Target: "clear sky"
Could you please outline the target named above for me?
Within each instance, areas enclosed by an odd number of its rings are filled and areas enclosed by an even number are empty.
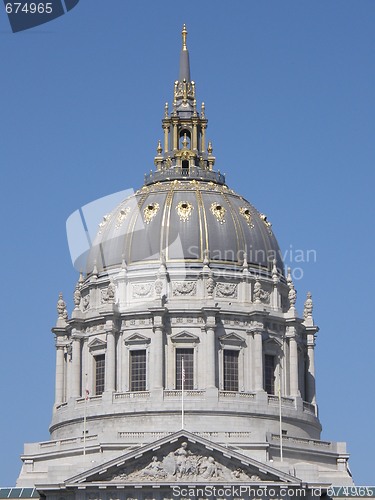
[[[289,250],[285,264],[302,269],[303,277],[295,281],[298,309],[301,315],[307,291],[312,291],[315,323],[320,327],[316,349],[317,397],[323,430],[322,439],[347,442],[351,470],[358,485],[375,484],[374,309],[374,253],[375,67],[375,1],[318,0],[181,2],[175,1],[82,0],[72,11],[47,25],[12,35],[5,12],[0,9],[1,99],[0,123],[1,193],[1,339],[0,486],[13,486],[20,469],[23,443],[47,440],[54,395],[55,348],[51,327],[55,326],[58,295],[61,290],[71,313],[73,290],[78,277],[71,264],[65,229],[66,218],[78,208],[98,198],[128,188],[138,189],[143,184],[143,174],[152,168],[158,140],[163,138],[161,124],[165,102],[173,103],[173,83],[178,76],[182,23],[187,25],[192,78],[196,83],[197,102],[205,101],[208,124],[207,138],[212,140],[217,168],[226,173],[227,184],[268,216],[283,252]],[[295,262],[296,250],[316,250],[316,261]]]

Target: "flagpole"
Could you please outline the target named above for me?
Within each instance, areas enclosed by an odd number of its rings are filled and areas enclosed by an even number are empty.
[[[184,380],[185,376],[184,369],[184,360],[182,356],[182,371],[181,375],[182,385],[182,404],[181,411],[182,409],[181,420],[181,428],[184,429]]]
[[[278,384],[278,388],[279,406],[279,422],[280,442],[280,461],[283,462],[283,453],[282,434],[282,420],[281,401],[280,381],[280,379],[279,378]]]

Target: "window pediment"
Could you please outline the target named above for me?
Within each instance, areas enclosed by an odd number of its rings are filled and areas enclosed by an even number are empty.
[[[143,345],[148,344],[150,343],[150,339],[147,337],[138,333],[134,333],[127,337],[124,342],[125,342],[126,345]]]
[[[245,346],[246,342],[244,338],[234,332],[230,332],[220,337],[219,338],[222,348],[226,347],[230,347],[230,346],[239,348]]]
[[[171,341],[174,343],[198,343],[199,341],[199,337],[187,331],[183,331],[178,333],[171,336]]]
[[[263,341],[263,345],[265,346],[272,347],[277,349],[281,349],[283,345],[282,341],[278,338],[276,337],[270,336],[265,340]]]
[[[100,338],[96,337],[90,343],[89,341],[88,348],[92,351],[96,351],[105,350],[107,345],[106,341]]]

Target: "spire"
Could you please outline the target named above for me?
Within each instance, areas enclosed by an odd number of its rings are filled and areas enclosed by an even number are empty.
[[[164,139],[158,142],[157,155],[154,162],[156,167],[154,172],[150,170],[150,174],[145,174],[145,184],[147,185],[164,180],[176,179],[205,180],[220,184],[225,184],[225,176],[213,170],[215,158],[212,154],[212,145],[210,140],[206,151],[206,130],[208,121],[205,115],[205,106],[202,102],[201,115],[197,109],[195,86],[195,82],[190,79],[190,73],[189,54],[186,43],[187,31],[184,23],[182,33],[182,48],[180,54],[179,79],[174,82],[173,109],[169,110],[167,102],[164,107],[164,116],[162,120],[162,126],[164,133]]]
[[[183,42],[182,49],[180,55],[179,79],[178,82],[181,83],[185,80],[187,81],[185,82],[190,82],[190,74],[189,53],[186,44],[186,37],[188,32],[187,32],[185,24],[183,26],[182,34],[182,38]]]

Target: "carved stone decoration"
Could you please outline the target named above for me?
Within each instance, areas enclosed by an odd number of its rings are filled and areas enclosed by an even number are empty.
[[[154,287],[155,293],[157,297],[160,297],[163,289],[163,282],[159,279],[155,282]]]
[[[254,297],[254,301],[257,303],[261,303],[261,302],[265,303],[269,303],[270,301],[270,296],[269,292],[263,290],[260,282],[258,277],[257,276],[254,286],[254,294],[253,292]]]
[[[110,214],[107,214],[103,216],[103,220],[102,222],[98,224],[99,228],[98,234],[99,234],[103,231],[102,230],[108,221],[110,216]]]
[[[73,300],[75,307],[75,309],[79,309],[80,302],[81,300],[80,284],[81,283],[77,282],[73,295]]]
[[[312,316],[313,306],[313,302],[311,298],[312,296],[311,292],[308,292],[307,295],[307,299],[304,304],[303,319],[305,320],[310,317]]]
[[[288,293],[288,297],[290,305],[291,308],[295,308],[296,298],[297,293],[295,289],[294,288],[294,284],[293,287],[291,287]]]
[[[207,292],[209,297],[213,297],[214,290],[215,286],[215,282],[211,274],[210,274],[207,280],[206,285]]]
[[[272,274],[272,278],[274,285],[277,285],[278,281],[279,283],[278,269],[277,271],[276,259],[273,259]]]
[[[88,294],[82,298],[82,302],[83,310],[86,311],[90,308],[90,295]]]
[[[258,216],[260,216],[260,218],[264,223],[267,228],[268,232],[272,235],[273,235],[273,233],[271,229],[272,223],[267,220],[267,216],[264,214],[262,213]]]
[[[179,282],[173,282],[172,285],[173,295],[175,296],[196,295],[196,282],[194,281],[183,281]]]
[[[63,295],[60,291],[59,295],[59,299],[57,303],[57,308],[58,316],[60,319],[64,319],[64,313],[66,310],[66,304],[63,300]]]
[[[68,319],[68,313],[66,308],[63,313],[63,318],[66,322]]]
[[[223,480],[260,481],[259,476],[247,474],[242,468],[235,468],[221,464],[215,460],[213,456],[202,455],[195,453],[188,449],[188,442],[182,442],[180,447],[164,456],[153,456],[151,462],[143,460],[134,465],[123,468],[120,473],[112,476],[111,481],[116,482],[148,481],[153,482],[188,480],[192,480],[196,481],[203,480],[208,481]]]
[[[151,296],[152,292],[153,284],[151,283],[146,283],[142,284],[133,284],[132,289],[132,297],[135,298],[146,298]]]
[[[121,209],[118,215],[117,220],[115,227],[115,230],[118,230],[121,226],[123,222],[126,218],[130,212],[130,207],[126,207]]]
[[[112,280],[111,281],[107,288],[102,290],[101,291],[101,302],[102,304],[109,303],[114,303],[115,301],[115,296],[116,288]]]
[[[171,168],[172,164],[172,161],[170,156],[169,155],[165,161],[165,168],[167,169]]]
[[[222,283],[217,283],[216,288],[216,296],[218,297],[225,298],[230,297],[235,298],[237,297],[238,289],[238,285],[236,284]]]
[[[148,224],[151,222],[156,215],[160,208],[159,204],[156,202],[147,205],[143,210],[144,217],[144,221]]]
[[[247,224],[250,228],[254,228],[254,223],[253,225],[251,213],[249,209],[245,207],[240,207],[239,210],[240,213],[244,219],[245,219]]]
[[[226,210],[223,206],[216,202],[213,202],[210,207],[210,210],[216,218],[217,220],[220,224],[224,224],[225,222],[225,216]]]
[[[294,287],[294,284],[292,280],[290,266],[287,271],[288,272],[287,277],[287,281],[286,279],[289,288],[288,297],[290,308],[293,309],[295,308],[296,299],[297,293]]]
[[[194,208],[192,204],[190,202],[186,201],[181,201],[176,205],[176,210],[179,216],[180,220],[184,222],[188,221],[192,211]]]

